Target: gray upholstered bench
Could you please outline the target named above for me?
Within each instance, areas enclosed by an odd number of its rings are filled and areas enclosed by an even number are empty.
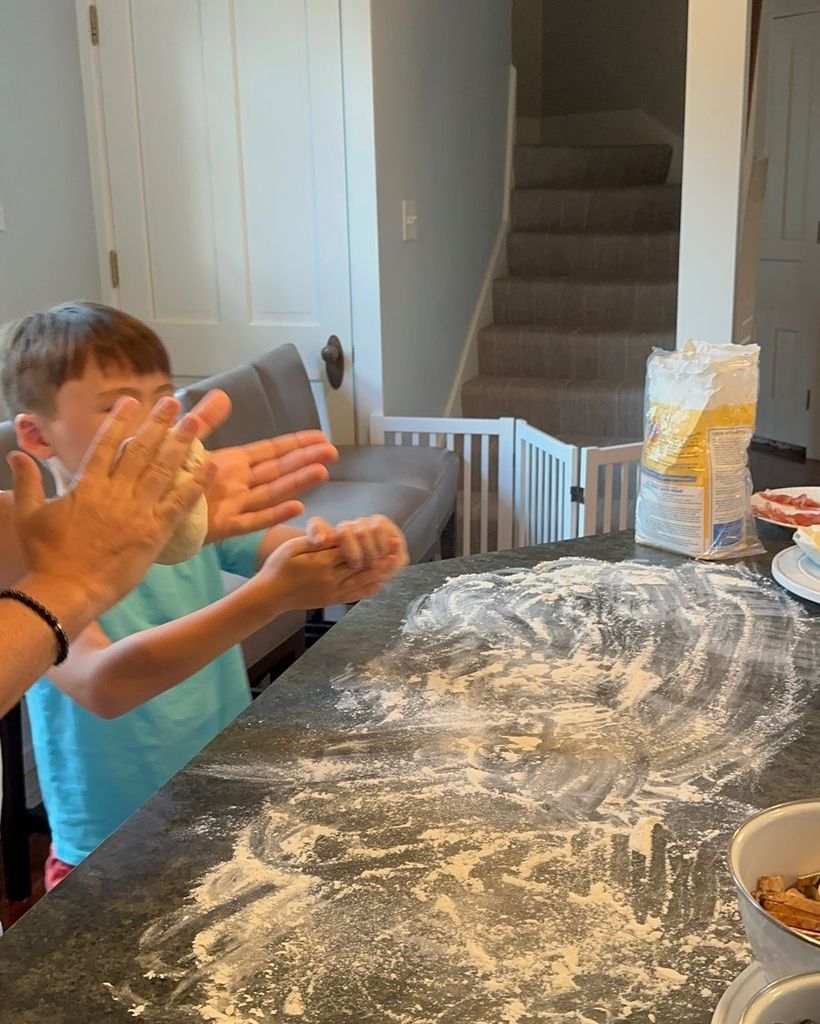
[[[331,481],[305,495],[306,518],[317,514],[333,522],[379,513],[391,517],[405,532],[412,562],[421,562],[440,552],[445,558],[454,555],[452,525],[456,502],[460,461],[456,454],[436,448],[404,448],[365,445],[340,447],[340,461],[330,469]],[[294,431],[320,428],[320,421],[309,380],[296,347],[285,344],[256,361],[191,385],[179,394],[184,407],[189,410],[211,388],[220,387],[231,396],[234,408],[232,416],[208,441],[209,447],[225,447]]]

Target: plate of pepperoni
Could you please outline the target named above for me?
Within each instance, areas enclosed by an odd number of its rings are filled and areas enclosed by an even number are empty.
[[[752,511],[754,516],[763,521],[788,528],[806,527],[820,525],[820,487],[794,487],[756,492],[752,498]]]

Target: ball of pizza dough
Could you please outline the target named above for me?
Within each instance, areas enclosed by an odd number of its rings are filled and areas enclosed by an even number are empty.
[[[156,559],[158,564],[172,565],[185,561],[197,553],[203,546],[208,531],[208,506],[204,494],[189,511],[183,516],[169,540]],[[206,458],[206,452],[201,442],[195,438],[185,463],[178,472],[175,482],[177,486],[189,479],[194,471],[202,465]]]

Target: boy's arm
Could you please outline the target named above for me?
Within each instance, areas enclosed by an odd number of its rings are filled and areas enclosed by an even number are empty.
[[[305,537],[307,533],[304,529],[282,525],[269,528],[262,536],[256,555],[256,571],[260,570],[270,556],[282,545],[291,540]]]
[[[63,664],[48,670],[48,678],[60,689],[87,710],[103,718],[115,718],[130,711],[193,675],[264,624],[265,618],[243,587],[213,604],[169,623],[138,632],[113,643],[97,622],[89,626],[73,644],[68,658]]]
[[[145,630],[113,643],[96,623],[75,642],[66,663],[49,671],[49,680],[89,711],[107,719],[122,715],[193,675],[231,647],[283,612],[358,600],[376,592],[382,585],[382,576],[374,570],[355,571],[345,564],[338,549],[316,550],[303,536],[281,546],[255,577],[234,592],[207,607],[167,624]]]

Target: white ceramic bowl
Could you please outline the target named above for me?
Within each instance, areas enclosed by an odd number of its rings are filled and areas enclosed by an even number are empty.
[[[778,981],[764,989],[755,996],[742,1015],[740,1024],[800,1024],[805,1018],[820,1022],[820,973],[813,973],[785,979]]]
[[[808,542],[797,532],[795,532],[793,539],[798,548],[810,559],[814,565],[820,568],[820,549]]]
[[[798,876],[820,869],[820,799],[808,799],[780,805],[761,812],[749,819],[737,830],[730,844],[730,868],[737,891],[741,915],[750,944],[768,982],[772,983],[794,975],[820,971],[820,943],[795,932],[767,913],[752,896],[760,877],[764,875],[783,875],[788,883]]]

